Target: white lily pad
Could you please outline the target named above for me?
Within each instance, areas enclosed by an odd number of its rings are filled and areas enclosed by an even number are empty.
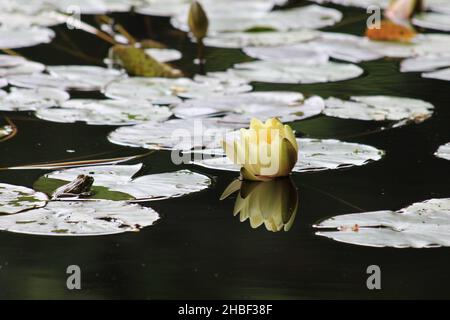
[[[213,47],[232,48],[254,47],[265,46],[277,47],[279,46],[299,43],[308,41],[313,39],[320,35],[318,31],[306,29],[301,30],[285,31],[271,31],[265,32],[261,31],[257,32],[233,32],[221,33],[214,35],[208,35],[204,40],[205,45]]]
[[[213,94],[221,94],[243,92],[251,90],[251,86],[246,85],[244,80],[237,82],[224,81],[220,79],[212,78],[208,78],[208,81],[195,81],[188,78],[180,78],[174,79],[160,78],[131,77],[118,80],[111,83],[105,89],[104,94],[108,97],[116,99],[144,99],[156,104],[175,104],[181,102],[180,97],[196,97]]]
[[[48,43],[52,40],[55,35],[54,31],[48,28],[40,27],[33,27],[29,28],[16,28],[12,29],[6,28],[0,28],[0,48],[6,48],[13,49],[32,46],[44,43]]]
[[[18,56],[0,55],[0,77],[6,77],[11,75],[22,74],[29,74],[34,73],[41,72],[45,69],[45,65],[35,62],[26,60],[25,58]]]
[[[150,122],[128,127],[122,127],[115,130],[108,135],[108,140],[114,144],[160,150],[189,150],[197,148],[215,148],[219,145],[219,141],[229,132],[238,127],[234,124],[221,122],[220,119],[175,119],[160,123],[152,123]]]
[[[31,210],[13,215],[0,217],[0,230],[17,233],[51,236],[84,236],[105,235],[138,231],[143,228],[152,225],[159,219],[159,215],[153,209],[134,204],[118,201],[104,201],[80,201],[76,202],[58,201],[49,202],[45,208]]]
[[[52,172],[39,179],[34,185],[35,189],[51,194],[59,187],[77,178],[78,175],[88,175],[94,178],[94,181],[92,189],[93,193],[88,199],[126,200],[139,201],[148,201],[159,200],[178,197],[203,190],[210,186],[211,181],[207,176],[192,172],[188,170],[181,170],[174,172],[153,174],[132,178],[142,168],[142,164],[134,165],[107,165],[101,166],[81,167]]]
[[[450,67],[450,51],[449,53],[436,55],[428,55],[409,58],[402,61],[400,69],[401,72],[418,72],[433,71],[440,68],[445,67]]]
[[[132,7],[137,1],[132,0],[45,0],[50,2],[58,9],[63,12],[73,13],[72,11],[74,7],[82,14],[103,14],[113,12],[126,12],[130,11]]]
[[[433,112],[434,106],[427,102],[417,99],[399,97],[385,96],[353,96],[347,101],[332,97],[325,100],[325,108],[323,113],[328,116],[349,119],[383,121],[389,120],[390,121],[410,120],[420,122],[430,117]]]
[[[27,210],[44,207],[47,204],[48,198],[44,193],[37,192],[29,188],[13,185],[8,184],[0,183],[0,214],[13,214]]]
[[[450,35],[429,33],[430,34],[417,34],[410,43],[405,43],[390,41],[366,41],[365,45],[368,49],[387,57],[396,58],[404,58],[427,55],[430,54],[441,54],[448,53],[450,44]]]
[[[443,159],[450,160],[450,142],[439,147],[435,154],[438,157]]]
[[[306,65],[313,65],[322,64],[328,62],[329,56],[325,53],[315,49],[309,44],[297,44],[295,45],[273,47],[249,47],[243,49],[244,53],[251,57],[258,59],[267,61],[295,63],[299,62]]]
[[[257,10],[252,10],[246,2],[243,2],[238,5],[227,5],[214,12],[206,10],[209,17],[209,22],[208,33],[212,35],[225,32],[244,31],[259,28],[265,28],[279,31],[296,30],[305,28],[308,29],[318,29],[334,25],[342,19],[342,13],[335,9],[312,5],[294,8],[269,11]],[[171,18],[171,22],[174,27],[188,32],[187,19],[187,12],[183,11]]]
[[[120,71],[93,66],[50,66],[46,69],[52,74],[37,73],[30,75],[17,75],[9,76],[8,79],[9,83],[16,86],[28,88],[45,87],[57,88],[63,90],[97,91],[102,89],[105,85],[114,80],[124,76]]]
[[[68,93],[59,89],[47,88],[41,87],[43,88],[27,89],[11,88],[8,94],[0,98],[0,111],[22,111],[37,110],[59,105],[70,98]]]
[[[71,123],[81,121],[91,125],[130,125],[150,121],[163,121],[168,119],[173,114],[167,107],[155,106],[144,100],[104,100],[82,99],[73,99],[60,104],[61,108],[41,109],[36,112],[36,117],[49,121],[64,123]]]
[[[365,246],[375,247],[416,248],[425,248],[445,246],[450,246],[450,198],[442,199],[433,199],[417,203],[398,211],[389,211],[391,210],[369,212],[336,216],[319,223],[315,227],[321,229],[331,229],[317,232],[317,235],[326,237],[341,242]]]
[[[266,91],[264,92],[253,92],[236,95],[222,96],[211,96],[199,99],[188,100],[176,106],[173,110],[176,117],[183,118],[204,118],[218,116],[223,116],[220,121],[224,122],[243,123],[248,124],[252,118],[258,118],[266,119],[275,117],[279,118],[282,122],[288,122],[305,119],[320,114],[325,106],[322,98],[315,96],[307,99],[300,93],[294,92],[272,91]]]
[[[254,61],[252,62],[236,64],[230,71],[236,76],[252,81],[278,83],[320,83],[346,80],[359,77],[363,73],[363,69],[353,64],[329,62],[318,64],[303,64],[300,62],[295,63],[287,62],[263,61]]]
[[[179,51],[174,49],[156,48],[151,48],[147,49],[144,49],[145,53],[149,55],[155,59],[160,62],[167,62],[174,61],[178,60],[182,58],[182,53]]]
[[[426,13],[422,13],[413,17],[412,22],[414,25],[425,28],[443,31],[450,31],[450,14],[445,14],[428,12]]]
[[[16,28],[28,28],[32,26],[47,27],[54,26],[60,23],[56,17],[55,12],[51,11],[43,11],[37,12],[33,14],[28,14],[21,12],[10,12],[4,11],[0,13],[0,22],[1,28],[5,28],[9,29]]]
[[[360,144],[343,142],[338,140],[330,139],[325,140],[315,139],[297,138],[299,148],[297,164],[293,167],[293,172],[298,172],[319,171],[331,169],[338,169],[356,166],[361,166],[373,161],[377,161],[381,159],[384,153],[383,151],[371,146]],[[207,158],[200,160],[195,160],[191,163],[201,166],[212,169],[231,171],[239,171],[240,167],[236,165],[227,157],[220,157],[224,152],[220,149],[210,150],[208,152],[216,157]]]
[[[382,8],[386,8],[389,4],[390,0],[311,0],[320,4],[324,4],[331,3],[344,6],[349,6],[362,8],[366,9],[370,6],[376,6]]]
[[[422,77],[427,78],[436,79],[446,81],[450,81],[450,68],[446,68],[437,71],[425,73],[422,74]]]

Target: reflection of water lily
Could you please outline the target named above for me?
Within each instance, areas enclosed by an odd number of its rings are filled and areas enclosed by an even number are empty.
[[[264,123],[256,119],[252,119],[250,125],[250,129],[240,129],[240,136],[233,140],[233,143],[226,141],[224,147],[227,156],[235,163],[242,166],[241,171],[242,177],[247,180],[258,181],[265,181],[273,179],[277,177],[284,177],[289,175],[297,161],[298,153],[298,145],[293,131],[288,125],[284,125],[277,119],[273,118],[268,120]]]
[[[264,182],[242,181],[236,180],[231,183],[224,192],[221,198],[222,200],[239,189],[233,213],[235,215],[240,214],[240,221],[242,222],[248,219],[252,228],[259,228],[263,223],[268,231],[277,232],[282,230],[289,231],[295,219],[298,207],[298,193],[296,188],[291,179],[287,177]]]

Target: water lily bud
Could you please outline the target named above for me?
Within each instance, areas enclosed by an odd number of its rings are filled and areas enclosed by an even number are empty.
[[[283,231],[289,231],[293,224],[298,208],[299,199],[297,190],[291,179],[287,177],[264,182],[242,181],[235,180],[228,186],[224,193],[230,194],[230,191],[234,192],[239,190],[236,200],[233,213],[235,216],[239,214],[240,221],[243,222],[249,220],[251,228],[257,228],[264,224],[265,228],[269,231],[276,232]]]
[[[260,181],[265,181],[280,177],[284,177],[289,175],[297,161],[298,155],[298,145],[293,131],[288,125],[284,125],[276,117],[268,120],[264,123],[256,119],[252,119],[250,125],[250,129],[240,129],[240,136],[235,137],[232,141],[224,141],[224,148],[227,155],[234,163],[241,166],[241,175],[245,180]]]
[[[396,0],[391,2],[385,12],[385,16],[389,19],[397,23],[403,21],[411,19],[412,15],[417,12],[422,10],[422,0]]]
[[[207,36],[208,24],[209,24],[207,16],[201,5],[197,1],[193,1],[191,5],[189,10],[188,21],[188,25],[191,32],[197,40],[200,40]]]

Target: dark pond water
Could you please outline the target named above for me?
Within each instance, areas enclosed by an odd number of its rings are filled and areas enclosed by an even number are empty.
[[[448,141],[450,136],[450,88],[447,82],[421,79],[417,73],[399,74],[397,60],[379,60],[362,64],[366,75],[350,81],[310,85],[279,85],[255,84],[256,90],[289,90],[318,94],[324,97],[375,94],[396,95],[423,99],[436,105],[435,115],[424,123],[376,133],[377,126],[358,121],[319,117],[293,124],[294,128],[306,136],[332,138],[368,144],[387,151],[386,157],[378,162],[351,169],[292,175],[300,196],[299,212],[290,232],[270,233],[263,226],[256,230],[232,215],[234,197],[219,202],[219,195],[235,177],[235,173],[221,172],[188,165],[183,167],[214,177],[215,184],[209,189],[183,198],[154,202],[150,205],[164,216],[158,223],[139,232],[100,237],[41,237],[1,232],[0,237],[0,298],[245,298],[291,299],[298,298],[450,298],[450,248],[428,249],[398,249],[362,247],[334,242],[314,235],[312,224],[326,217],[365,210],[398,209],[415,202],[431,198],[449,197],[449,163],[432,155],[438,146]],[[113,127],[76,124],[60,124],[38,120],[32,114],[0,112],[0,116],[9,116],[16,124],[20,132],[15,138],[0,144],[0,167],[75,158],[88,159],[144,153],[142,149],[121,147],[107,142],[106,135]],[[184,58],[175,64],[190,75],[198,68],[192,62],[196,49],[183,34],[171,28],[167,19],[120,14],[114,17],[137,37],[151,37],[183,52]],[[87,54],[99,60],[106,55],[108,45],[90,35],[57,27],[58,36],[52,44],[17,50],[27,57],[48,64],[95,64],[65,51],[64,33]],[[241,51],[207,48],[207,71],[223,70],[234,63],[249,60]],[[32,170],[0,170],[0,182],[29,186],[46,171]],[[181,169],[171,163],[169,152],[158,152],[144,158],[145,172],[152,173]],[[330,30],[360,34],[364,28],[363,10],[346,9],[344,22]],[[82,268],[82,290],[69,291],[66,287],[66,267],[73,263]],[[369,291],[366,286],[366,267],[373,264],[379,265],[382,272],[382,291]],[[91,97],[99,95],[72,93],[72,97]],[[66,153],[71,148],[76,153]]]

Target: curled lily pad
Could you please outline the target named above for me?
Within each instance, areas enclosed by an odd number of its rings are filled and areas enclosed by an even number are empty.
[[[318,36],[319,32],[307,29],[301,29],[303,30],[284,31],[286,32],[276,31],[243,32],[234,32],[220,33],[216,35],[207,36],[204,40],[205,45],[213,47],[232,48],[254,47],[265,46],[275,47],[279,46],[299,43],[311,40]]]
[[[7,184],[0,183],[0,214],[14,214],[23,211],[43,207],[47,204],[48,198],[44,193],[34,191],[34,190],[25,187]]]
[[[158,48],[149,48],[144,50],[146,54],[147,54],[154,58],[155,59],[160,62],[168,62],[177,60],[181,59],[182,55],[180,51],[174,49]]]
[[[293,92],[271,91],[265,92],[253,92],[236,95],[222,96],[211,96],[200,99],[196,99],[188,100],[176,106],[173,110],[174,114],[180,118],[202,118],[218,116],[223,116],[220,121],[224,122],[243,123],[248,124],[252,118],[261,118],[266,119],[276,117],[284,122],[289,122],[303,119],[317,115],[321,113],[324,107],[324,103],[322,98],[316,96],[305,99],[301,93]]]
[[[413,17],[412,22],[414,25],[425,28],[443,31],[450,31],[450,14],[446,14],[436,13],[426,12],[428,13],[422,13]]]
[[[159,219],[159,215],[153,209],[130,203],[119,201],[79,201],[75,202],[59,201],[52,201],[44,208],[31,210],[13,215],[0,217],[0,230],[17,233],[51,236],[83,236],[106,235],[134,231],[138,231],[143,228],[152,225]]]
[[[400,71],[403,72],[418,72],[433,71],[440,68],[450,66],[450,53],[443,54],[438,54],[421,56],[409,58],[402,61]]]
[[[349,64],[330,62],[315,64],[304,64],[300,62],[294,63],[290,62],[260,61],[254,61],[252,62],[236,64],[231,70],[232,74],[250,81],[278,83],[318,83],[331,82],[345,80],[359,77],[364,72],[361,68],[353,64]]]
[[[450,68],[446,68],[437,71],[424,73],[423,72],[422,77],[427,78],[436,79],[446,81],[450,81]]]
[[[160,123],[154,123],[150,122],[127,127],[122,127],[115,130],[109,134],[108,139],[111,142],[120,145],[147,148],[147,149],[178,150],[188,150],[207,147],[210,148],[215,148],[219,145],[219,141],[230,131],[237,128],[237,124],[224,123],[219,119],[175,119]]]
[[[414,248],[425,248],[445,246],[450,246],[450,198],[433,199],[417,203],[398,211],[389,211],[391,210],[369,212],[336,216],[321,222],[314,227],[327,230],[316,232],[317,235],[326,237],[341,242],[365,246],[377,247]]]
[[[332,139],[323,140],[315,139],[306,139],[302,138],[296,140],[299,146],[298,159],[297,164],[293,167],[293,172],[297,172],[318,171],[332,169],[337,169],[364,165],[372,161],[379,161],[385,152],[371,146],[361,144],[344,142]],[[236,165],[227,157],[219,156],[224,153],[221,149],[208,151],[216,157],[207,158],[200,160],[194,160],[193,164],[213,169],[231,171],[239,171],[240,167]]]
[[[385,96],[353,96],[347,101],[332,97],[325,100],[325,105],[324,114],[330,116],[347,119],[383,121],[387,120],[391,121],[410,120],[416,122],[421,122],[431,116],[433,112],[434,106],[427,102],[417,99],[399,97]]]
[[[443,159],[450,160],[450,142],[439,147],[435,154],[438,157]]]
[[[159,200],[178,197],[203,190],[209,187],[211,180],[206,176],[192,172],[188,170],[182,170],[174,172],[147,175],[134,178],[132,177],[142,168],[142,164],[135,165],[111,165],[84,167],[74,168],[52,172],[40,178],[34,185],[35,189],[51,194],[59,187],[75,179],[80,175],[86,175],[95,179],[91,190],[93,194],[86,199],[126,200],[139,201],[146,201]]]
[[[61,108],[41,109],[36,112],[37,117],[45,120],[64,123],[70,123],[82,121],[92,125],[130,125],[150,121],[163,121],[168,119],[173,114],[167,107],[155,106],[144,100],[104,100],[82,99],[73,99],[60,104]]]
[[[213,94],[223,94],[250,91],[251,87],[245,84],[246,82],[242,80],[238,82],[222,81],[221,79],[211,78],[207,81],[195,81],[188,78],[169,79],[165,78],[130,77],[118,80],[111,83],[106,87],[104,94],[108,97],[116,99],[144,99],[156,104],[175,104],[181,102],[180,96],[187,97],[201,96]]]
[[[5,111],[20,111],[37,110],[59,105],[70,98],[68,93],[59,89],[47,88],[41,87],[43,88],[27,89],[11,88],[11,92],[0,98],[0,110]]]
[[[161,77],[174,78],[179,77],[182,75],[181,71],[173,68],[169,65],[158,61],[142,49],[131,45],[116,45],[111,48],[111,53],[114,60],[126,70],[129,75],[147,77]]]
[[[11,29],[7,28],[0,28],[0,48],[8,48],[13,49],[32,46],[44,43],[49,43],[54,38],[55,34],[51,29],[39,27],[32,27],[30,28],[15,28]]]

